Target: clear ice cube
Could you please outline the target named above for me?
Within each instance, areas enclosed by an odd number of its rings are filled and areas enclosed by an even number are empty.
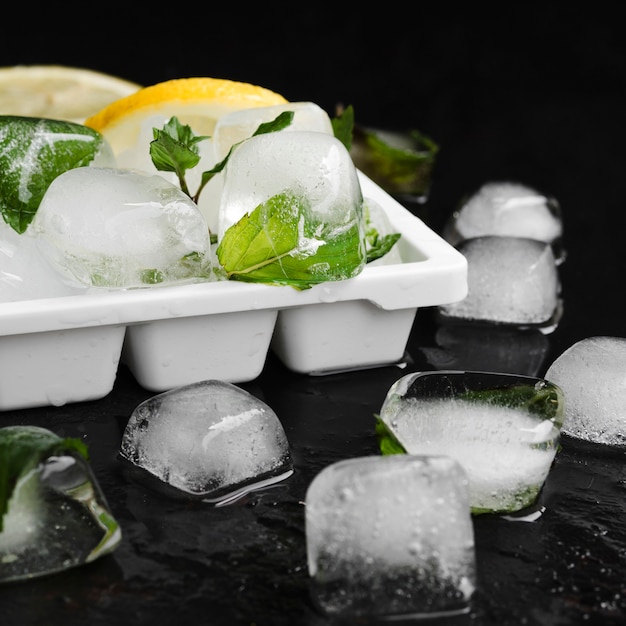
[[[542,326],[546,332],[556,327],[560,311],[560,278],[551,245],[522,237],[487,236],[466,240],[458,245],[459,251],[466,257],[468,265],[468,294],[463,300],[437,307],[442,319],[482,321],[509,324],[520,326]]]
[[[294,112],[293,122],[282,131],[311,131],[333,135],[332,123],[328,115],[323,109],[313,102],[294,102],[284,104],[244,109],[229,112],[218,118],[213,134],[207,148],[211,150],[211,166],[225,159],[233,146],[252,137],[261,124],[273,121],[282,113],[290,111]],[[211,231],[217,234],[219,230],[220,201],[224,183],[224,172],[215,175],[203,190],[198,203]],[[200,171],[211,169],[205,165],[209,159],[205,159],[196,170]]]
[[[580,340],[572,345],[553,361],[546,372],[545,377],[562,388],[566,399],[565,416],[562,430],[564,434],[582,441],[613,446],[622,449],[626,448],[626,418],[624,408],[626,404],[626,380],[624,376],[626,369],[626,337],[595,336]]]
[[[280,420],[269,406],[245,390],[233,384],[217,380],[207,380],[171,390],[152,397],[135,408],[124,431],[120,449],[120,457],[182,495],[201,499],[208,502],[225,503],[249,491],[284,479],[292,473],[292,465],[288,442]]]
[[[564,410],[563,391],[556,385],[543,379],[512,374],[481,372],[442,371],[438,372],[419,372],[406,375],[394,383],[387,394],[380,412],[380,419],[408,454],[439,454],[451,456],[461,464],[469,478],[470,505],[473,513],[496,512],[514,512],[534,504],[549,472],[557,451]]]
[[[309,220],[318,225],[319,234],[317,240],[309,242],[308,247],[317,246],[353,230],[357,231],[362,240],[364,236],[363,198],[356,170],[348,151],[340,141],[331,135],[312,131],[294,131],[290,132],[277,132],[256,136],[238,145],[231,155],[225,170],[223,191],[218,216],[218,240],[221,241],[226,230],[260,205],[275,196],[287,193],[291,196],[304,198],[309,208]],[[365,253],[363,242],[363,258]]]
[[[289,111],[294,113],[292,123],[283,130],[288,131],[313,131],[333,135],[332,123],[327,113],[318,105],[312,102],[290,102],[290,103],[232,111],[218,118],[212,138],[216,162],[222,161],[227,155],[232,146],[251,137],[261,124],[273,121],[282,113]]]
[[[7,302],[73,295],[84,293],[86,286],[56,271],[40,251],[36,238],[32,236],[30,230],[20,235],[0,218],[0,302]]]
[[[113,551],[121,542],[121,530],[109,509],[105,498],[87,461],[78,454],[63,453],[49,456],[20,475],[10,499],[0,535],[0,582],[23,580],[56,573],[90,562]],[[12,426],[0,429],[0,437],[12,436],[17,431],[29,435],[49,437],[54,435],[45,429],[32,426]]]
[[[187,280],[206,279],[210,260],[210,244],[207,224],[195,203],[177,187],[158,175],[151,176],[135,171],[110,168],[82,167],[66,172],[55,179],[46,192],[31,226],[47,259],[59,270],[87,285],[129,288]]]
[[[466,199],[458,211],[453,214],[444,229],[444,237],[454,245],[465,239],[487,236],[523,237],[557,245],[563,234],[563,226],[560,206],[556,199],[541,193],[532,187],[515,182],[487,182]],[[557,260],[561,260],[561,253],[554,253]]]
[[[468,482],[464,470],[451,457],[394,455],[381,457],[360,457],[337,462],[325,468],[313,479],[306,493],[305,522],[308,568],[310,576],[312,599],[324,614],[341,617],[372,616],[390,617],[463,613],[467,611],[475,588],[475,558],[473,529],[468,500]]]

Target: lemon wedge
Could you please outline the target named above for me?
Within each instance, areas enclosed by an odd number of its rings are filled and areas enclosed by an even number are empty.
[[[14,115],[45,118],[82,123],[85,119],[109,104],[140,89],[140,85],[111,75],[88,69],[58,65],[17,65],[13,66],[0,67],[0,115]]]
[[[115,154],[119,154],[136,146],[147,131],[151,140],[152,127],[162,127],[171,117],[176,116],[182,123],[190,126],[196,135],[212,136],[216,121],[223,115],[236,110],[287,103],[283,96],[263,87],[247,83],[207,77],[193,77],[168,80],[141,89],[108,105],[85,121],[86,125],[99,132],[107,139]]]

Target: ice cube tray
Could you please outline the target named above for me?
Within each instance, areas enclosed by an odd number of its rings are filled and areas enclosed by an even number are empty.
[[[239,384],[255,379],[263,369],[269,349],[291,370],[304,374],[325,374],[347,369],[357,369],[395,363],[402,359],[418,308],[456,302],[467,295],[467,264],[464,256],[359,171],[363,195],[379,203],[396,232],[402,235],[398,243],[402,260],[400,264],[367,266],[359,276],[346,281],[325,283],[304,291],[283,287],[227,281],[113,291],[92,292],[88,294],[0,304],[0,411],[100,399],[112,390],[120,362],[124,362],[142,387],[157,392],[211,378]]]

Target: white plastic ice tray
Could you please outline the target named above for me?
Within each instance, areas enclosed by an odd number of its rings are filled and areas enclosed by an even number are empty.
[[[456,302],[467,295],[467,267],[466,258],[365,176],[359,173],[363,195],[379,203],[395,231],[402,235],[398,243],[403,263],[367,266],[359,276],[346,281],[325,283],[308,290],[228,281],[117,291],[0,304],[0,410],[63,404],[102,398],[112,390],[120,360],[124,361],[143,388],[157,392],[203,380],[218,379],[235,383],[253,380],[261,373],[270,347],[287,367],[299,373],[315,374],[395,363],[402,359],[418,308]]]

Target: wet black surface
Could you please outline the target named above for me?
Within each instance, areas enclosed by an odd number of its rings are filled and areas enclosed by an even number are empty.
[[[250,495],[238,503],[220,508],[166,498],[129,479],[116,458],[125,421],[137,402],[148,396],[123,369],[113,392],[104,400],[65,407],[19,411],[3,415],[5,424],[38,424],[65,436],[78,436],[88,443],[92,454],[92,467],[123,531],[123,544],[112,554],[81,568],[45,578],[0,587],[3,624],[48,624],[52,614],[57,624],[109,624],[123,621],[132,613],[135,624],[170,623],[182,617],[194,623],[227,624],[327,624],[311,603],[306,565],[303,503],[307,486],[318,471],[335,460],[377,453],[372,419],[390,385],[406,371],[394,367],[322,377],[308,377],[289,373],[270,357],[266,371],[257,381],[242,386],[270,404],[282,419],[292,450],[296,473],[284,483]],[[471,613],[455,624],[618,624],[626,613],[625,579],[626,529],[622,523],[626,506],[626,468],[624,456],[565,440],[540,498],[543,514],[533,521],[513,520],[492,515],[474,518],[479,583]],[[425,369],[429,364],[415,361],[408,369]]]
[[[236,15],[223,10],[216,21],[192,33],[163,28],[162,16],[152,24],[143,12],[110,13],[100,19],[117,42],[107,54],[81,33],[83,18],[76,18],[72,37],[54,37],[47,26],[37,49],[28,47],[22,30],[2,41],[4,63],[53,62],[89,66],[146,84],[191,74],[229,78],[262,84],[294,100],[313,100],[331,112],[336,102],[352,103],[360,122],[377,127],[418,128],[441,144],[429,201],[412,209],[438,232],[460,199],[487,180],[510,179],[532,185],[559,199],[565,224],[566,260],[560,268],[564,308],[558,328],[551,335],[440,329],[431,310],[420,310],[408,348],[411,362],[406,369],[391,367],[319,378],[290,373],[271,356],[261,377],[242,386],[272,406],[285,426],[295,462],[295,474],[283,484],[252,495],[234,505],[217,509],[163,498],[128,479],[115,458],[125,424],[134,407],[149,396],[122,367],[113,392],[97,402],[2,413],[2,424],[37,424],[64,436],[80,436],[90,447],[94,470],[123,531],[123,543],[113,554],[84,567],[48,578],[0,587],[0,624],[8,626],[27,624],[135,624],[176,623],[322,626],[328,623],[309,602],[302,499],[315,473],[334,461],[377,452],[372,419],[392,382],[409,371],[455,367],[542,375],[553,360],[574,342],[593,335],[625,335],[623,290],[626,250],[623,244],[626,221],[626,49],[617,17],[544,6],[537,14],[500,11],[496,17],[479,17],[469,10],[419,9],[420,19],[410,21],[388,14],[341,15],[340,9],[321,18],[312,9],[299,7],[297,16],[283,15],[284,22],[270,11],[223,29]],[[474,520],[479,582],[471,613],[455,623],[485,625],[572,626],[582,624],[621,624],[626,622],[626,458],[565,439],[540,499],[545,512],[533,522],[483,516]],[[64,29],[73,24],[73,16],[64,16]],[[37,20],[49,19],[42,9]]]

